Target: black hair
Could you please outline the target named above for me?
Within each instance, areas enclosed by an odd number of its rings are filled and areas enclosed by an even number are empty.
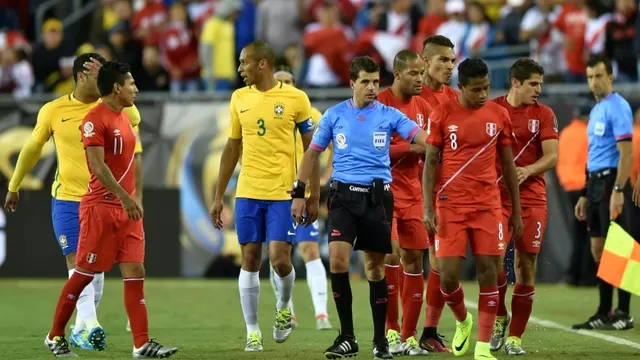
[[[90,62],[92,58],[98,60],[103,66],[107,62],[105,58],[101,55],[97,53],[85,53],[76,57],[73,63],[73,77],[75,82],[77,82],[77,76],[79,72],[83,72],[86,70],[83,64]]]
[[[423,42],[423,56],[429,56],[430,50],[436,47],[446,47],[454,49],[454,45],[452,41],[448,38],[444,36],[440,35],[434,35],[426,38]]]
[[[127,77],[130,72],[130,67],[128,64],[117,61],[107,61],[100,69],[98,74],[97,83],[98,89],[102,97],[108,96],[112,93],[115,82],[123,86]]]
[[[604,64],[606,71],[608,75],[612,75],[613,73],[613,67],[611,62],[608,57],[607,57],[603,54],[596,54],[598,55],[593,55],[588,59],[587,64],[587,68],[592,68],[600,64],[600,63]]]
[[[472,79],[482,78],[488,76],[489,70],[487,64],[482,60],[478,58],[467,58],[459,64],[458,68],[458,72],[459,82],[462,86],[467,86]]]
[[[270,68],[273,69],[276,63],[276,57],[274,51],[270,45],[266,42],[257,40],[259,41],[254,41],[245,46],[245,48],[252,48],[254,52],[253,57],[259,61],[263,59],[266,60]]]
[[[415,51],[409,50],[402,50],[396,54],[393,64],[393,71],[402,71],[406,69],[410,61],[420,60],[420,56]]]
[[[367,56],[362,56],[356,57],[352,60],[350,67],[350,79],[355,82],[359,77],[361,71],[368,73],[380,73],[380,68],[378,64],[371,57]]]
[[[522,84],[527,80],[531,78],[531,76],[535,74],[544,75],[544,68],[538,63],[534,60],[530,58],[525,57],[517,60],[511,67],[509,71],[509,79],[516,79]]]

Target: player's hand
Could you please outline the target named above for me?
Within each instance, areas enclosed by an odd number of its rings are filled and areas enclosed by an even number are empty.
[[[512,211],[512,213],[509,220],[509,230],[512,234],[512,240],[516,240],[520,238],[522,236],[524,227],[522,218],[521,213],[521,211]]]
[[[611,195],[610,200],[610,220],[615,220],[622,212],[624,203],[624,199],[623,192],[614,191]]]
[[[14,192],[8,191],[8,192],[5,199],[4,208],[7,212],[15,212],[17,208],[17,204],[19,200],[19,194],[18,192]]]
[[[305,216],[304,216],[306,204],[305,205],[305,200],[301,198],[296,198],[292,200],[291,213],[294,220],[297,224],[301,224],[305,222]],[[317,207],[316,209],[316,218],[317,216]]]
[[[311,225],[317,220],[319,209],[319,199],[316,197],[310,197],[306,202],[305,206],[306,214],[306,218],[304,222],[304,226],[307,227]]]
[[[438,220],[436,212],[433,206],[428,206],[430,207],[425,208],[423,222],[425,228],[429,233],[433,235],[437,234],[437,230]]]
[[[142,208],[135,199],[129,196],[121,201],[123,207],[127,213],[129,219],[134,220],[140,220],[143,216],[143,212]]]
[[[210,217],[213,224],[215,228],[220,229],[224,228],[223,227],[223,223],[221,217],[223,208],[223,204],[222,201],[214,201],[210,210]]]
[[[640,181],[636,181],[633,192],[633,202],[634,202],[636,206],[640,207]]]
[[[586,219],[587,198],[585,196],[581,196],[578,200],[574,210],[574,214],[577,219],[581,221],[585,221]]]
[[[529,176],[531,176],[531,172],[525,167],[517,167],[516,170],[518,182],[519,185],[526,181]]]
[[[84,73],[93,78],[97,78],[99,70],[102,66],[102,65],[98,60],[94,58],[90,58],[90,62],[85,62],[83,65],[85,69]]]

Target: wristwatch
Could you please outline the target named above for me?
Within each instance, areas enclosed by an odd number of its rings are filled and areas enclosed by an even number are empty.
[[[618,192],[623,192],[624,188],[624,186],[622,185],[616,184],[615,186],[614,184],[613,191]]]

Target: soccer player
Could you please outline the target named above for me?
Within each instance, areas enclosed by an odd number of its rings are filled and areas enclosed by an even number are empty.
[[[478,337],[474,354],[475,359],[496,359],[491,353],[489,343],[496,317],[498,294],[496,265],[505,248],[501,209],[500,195],[497,184],[496,156],[500,157],[504,175],[512,202],[513,213],[508,223],[513,229],[514,238],[519,238],[522,233],[522,223],[516,170],[511,151],[511,124],[506,110],[493,102],[487,103],[490,85],[488,67],[482,60],[469,57],[458,66],[460,97],[442,104],[434,109],[428,121],[424,192],[425,198],[425,224],[429,232],[435,235],[435,249],[440,271],[441,290],[456,319],[456,330],[452,343],[453,354],[460,357],[468,351],[473,320],[465,305],[463,290],[459,283],[460,270],[469,244],[476,261],[477,276],[480,287],[478,307],[479,316]],[[436,165],[441,155],[442,161],[441,187],[437,190],[437,214],[433,205]]]
[[[537,258],[542,243],[547,221],[547,200],[544,173],[554,167],[557,161],[558,141],[558,127],[555,115],[551,109],[537,101],[542,91],[544,68],[530,58],[521,58],[514,63],[508,72],[511,86],[507,95],[493,100],[507,110],[512,124],[513,140],[512,147],[519,185],[524,228],[522,237],[515,239],[515,264],[516,282],[511,300],[512,319],[510,319],[505,304],[505,297],[507,286],[503,265],[504,259],[503,255],[498,266],[498,280],[499,298],[497,316],[491,341],[491,351],[498,351],[505,343],[505,351],[507,355],[521,355],[526,353],[521,346],[521,339],[529,319],[535,294],[534,288]],[[507,186],[499,176],[499,184],[502,202],[504,224],[507,223],[512,211]],[[506,327],[510,324],[508,337],[504,343]],[[506,239],[510,238],[508,231]]]
[[[429,247],[428,235],[422,222],[423,216],[422,186],[421,179],[425,148],[418,144],[414,144],[402,139],[396,132],[391,139],[390,150],[391,172],[393,180],[391,187],[394,199],[394,211],[391,235],[393,253],[385,257],[385,276],[396,275],[401,259],[404,269],[403,293],[401,297],[403,313],[402,330],[398,324],[398,298],[397,289],[388,285],[389,300],[386,320],[389,349],[392,355],[425,355],[429,353],[420,347],[414,335],[422,307],[424,289],[423,266],[423,253]],[[393,65],[394,80],[392,86],[380,92],[377,98],[381,103],[398,109],[422,128],[426,128],[426,121],[431,111],[429,104],[419,96],[423,85],[424,66],[419,55],[415,51],[404,50],[396,54]]]
[[[442,103],[457,98],[460,93],[448,86],[454,69],[456,59],[454,51],[454,45],[449,38],[439,35],[435,35],[424,39],[422,57],[426,72],[421,93],[421,97],[427,101],[433,109]],[[420,346],[430,352],[451,352],[444,345],[441,337],[437,332],[437,327],[445,305],[444,299],[440,290],[440,274],[438,268],[438,260],[435,255],[434,238],[430,235],[429,261],[430,269],[427,282],[426,299],[426,312],[423,332],[420,339]],[[435,180],[435,189],[439,189],[440,174],[440,166],[438,162]]]
[[[296,234],[295,241],[300,247],[302,256],[306,269],[307,283],[310,291],[315,312],[316,324],[316,328],[320,330],[333,329],[328,319],[327,302],[327,279],[326,270],[320,257],[319,242],[320,242],[318,222],[314,221],[311,227],[300,226],[296,227]],[[274,78],[279,81],[288,85],[295,86],[295,81],[292,73],[287,70],[280,70],[274,73]],[[296,135],[296,157],[299,165],[304,153],[302,140],[298,132]],[[320,111],[315,107],[311,107],[311,117],[315,126],[322,115]],[[276,297],[278,297],[275,272],[271,266],[270,273],[270,281]],[[292,298],[287,306],[291,309],[293,326],[295,327],[296,321]],[[311,194],[309,188],[306,195],[308,199]]]
[[[39,112],[36,125],[29,142],[23,147],[18,158],[15,170],[9,183],[5,204],[5,209],[9,212],[16,211],[19,198],[19,188],[25,176],[35,165],[39,159],[44,144],[52,137],[56,146],[57,164],[56,176],[52,186],[52,217],[55,236],[65,258],[70,277],[74,270],[80,228],[79,207],[81,198],[86,192],[90,177],[79,132],[79,127],[85,115],[101,101],[96,81],[99,68],[106,60],[98,53],[86,53],[75,58],[73,66],[73,74],[76,85],[73,94],[65,95],[44,105]],[[89,333],[90,329],[101,329],[97,320],[96,311],[103,295],[104,273],[99,273],[94,276],[92,284],[83,290],[77,302],[77,316],[70,339],[72,345],[85,349],[95,349],[90,340],[95,334]],[[141,143],[137,137],[136,148],[136,165],[140,167],[136,172],[136,197],[140,202],[142,197],[141,184]],[[133,105],[124,110],[137,133],[141,115]],[[94,339],[99,349],[107,345]]]
[[[214,226],[222,228],[221,214],[223,207],[223,196],[238,161],[242,145],[241,169],[236,192],[235,217],[238,239],[242,247],[242,266],[239,277],[240,300],[247,330],[245,351],[263,351],[262,335],[258,323],[259,273],[262,257],[262,242],[268,242],[269,258],[276,275],[278,297],[273,332],[274,340],[279,343],[286,341],[292,332],[291,310],[288,306],[295,279],[295,271],[291,262],[291,245],[295,238],[295,227],[290,215],[291,198],[289,185],[295,180],[296,166],[295,130],[299,131],[305,148],[310,144],[314,126],[310,113],[311,106],[308,96],[300,90],[276,80],[273,75],[275,57],[272,49],[266,42],[254,41],[242,49],[240,56],[239,72],[247,86],[233,92],[230,104],[231,120],[229,137],[221,157],[219,177],[211,210],[211,216]],[[317,217],[319,193],[319,182],[312,182],[307,208],[308,214],[305,225],[310,226]],[[313,172],[318,171],[317,163]]]
[[[396,132],[405,139],[425,146],[426,133],[416,123],[398,110],[376,101],[379,85],[379,67],[369,56],[354,58],[350,68],[350,84],[353,90],[353,97],[327,110],[320,121],[312,142],[305,154],[292,193],[293,201],[291,213],[298,223],[303,223],[305,183],[312,175],[312,169],[322,151],[333,141],[334,147],[334,170],[331,181],[328,206],[330,230],[329,247],[332,290],[341,325],[341,331],[333,344],[323,352],[326,358],[332,359],[356,356],[360,350],[354,332],[352,308],[352,295],[349,276],[350,257],[353,250],[364,250],[366,275],[371,289],[369,294],[374,327],[373,354],[375,359],[392,359],[385,333],[385,325],[388,295],[384,272],[384,257],[392,252],[391,237],[391,225],[393,213],[393,197],[390,184],[392,180],[389,155],[391,135]]]
[[[45,338],[45,344],[56,357],[75,356],[69,349],[65,334],[65,327],[71,316],[81,291],[92,282],[95,274],[109,271],[114,263],[118,263],[124,282],[124,303],[131,325],[134,344],[132,355],[137,358],[166,358],[177,352],[177,348],[163,346],[149,339],[147,313],[144,295],[144,251],[145,243],[142,219],[143,213],[141,205],[135,199],[135,155],[136,137],[127,115],[122,112],[123,108],[132,106],[137,90],[127,64],[110,61],[102,66],[98,74],[97,84],[103,101],[88,112],[82,122],[81,129],[82,139],[91,176],[87,192],[82,198],[80,206],[80,235],[75,270],[63,288],[57,304],[52,328]],[[98,340],[104,342],[105,335],[104,330],[90,330],[97,335],[89,339],[95,347]]]

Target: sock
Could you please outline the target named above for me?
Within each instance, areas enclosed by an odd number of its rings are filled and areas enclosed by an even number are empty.
[[[388,296],[388,287],[385,279],[377,281],[369,281],[370,291],[370,302],[372,313],[374,329],[374,344],[380,344],[384,341],[386,341],[385,330],[385,323],[387,314]]]
[[[95,293],[93,285],[89,284],[83,289],[78,298],[76,305],[77,310],[75,326],[73,332],[76,333],[86,329],[91,329],[100,325],[99,324],[97,317],[94,299],[95,299]],[[94,279],[95,281],[95,274]]]
[[[326,271],[321,259],[316,259],[305,264],[306,270],[307,283],[311,294],[316,318],[320,316],[327,316],[327,278]]]
[[[387,286],[388,300],[386,320],[386,328],[400,332],[399,319],[399,269],[398,265],[385,265],[385,275]]]
[[[497,316],[503,317],[507,315],[507,310],[505,302],[507,287],[507,283],[505,273],[503,269],[498,275],[498,280],[497,285],[498,283],[499,298],[498,303]]]
[[[534,300],[535,292],[534,286],[522,285],[515,283],[511,306],[512,310],[512,318],[509,331],[509,336],[514,336],[521,339],[528,323],[532,310],[532,305]]]
[[[56,307],[53,324],[49,334],[49,340],[56,336],[64,336],[65,332],[65,328],[72,315],[81,292],[93,279],[93,274],[87,274],[75,271],[63,287],[58,301]]]
[[[277,275],[270,263],[270,283],[277,303],[279,296],[278,283],[276,279]],[[292,295],[287,306],[291,311],[291,315],[295,314],[293,307],[293,306]]]
[[[440,289],[440,273],[430,269],[427,282],[426,301],[426,314],[424,324],[424,328],[433,328],[435,334],[435,328],[437,327],[445,305],[445,301],[442,293]]]
[[[292,267],[290,272],[286,276],[282,277],[275,273],[275,277],[278,290],[278,297],[276,305],[277,310],[279,311],[289,307],[292,312],[289,306],[291,304],[292,294],[293,289],[295,280],[295,269]]]
[[[492,286],[490,287],[480,287],[478,306],[478,335],[477,342],[490,342],[496,319],[497,305],[499,295],[498,286]]]
[[[443,289],[441,287],[441,292],[445,301],[449,306],[454,315],[455,319],[459,322],[463,322],[467,317],[467,310],[466,306],[464,302],[464,296],[463,289],[459,283],[457,287],[452,293],[448,293]]]
[[[598,284],[600,300],[600,303],[598,311],[599,314],[606,314],[610,313],[612,307],[613,301],[613,286],[609,284],[605,281],[599,278],[598,277],[599,284]]]
[[[103,295],[104,287],[104,273],[99,273],[95,274],[94,279],[92,282],[93,287],[94,287],[95,296],[94,301],[96,310],[97,309],[99,305]]]
[[[349,272],[344,273],[331,273],[331,282],[333,295],[341,325],[341,335],[354,337],[352,306],[352,293],[350,285]]]
[[[75,324],[73,330],[74,334],[82,331],[86,329],[85,324],[83,320],[79,315],[79,311],[76,312]],[[69,271],[68,269],[68,276],[70,279],[75,270],[74,269],[70,269]],[[94,275],[94,280],[95,278],[95,273]],[[82,292],[81,295],[79,296],[82,296]]]
[[[247,333],[260,332],[258,324],[258,310],[260,287],[259,272],[249,272],[243,269],[241,269],[239,276],[239,289],[241,306],[244,317],[247,330]]]
[[[145,345],[149,340],[148,331],[148,317],[145,298],[144,295],[144,278],[127,278],[122,280],[124,281],[124,296],[125,308],[130,322],[134,345],[135,348],[138,349]]]
[[[630,312],[630,293],[626,291],[619,288],[618,289],[618,309],[623,312],[627,314],[631,313]]]
[[[415,335],[416,327],[421,313],[424,294],[424,284],[423,273],[415,274],[406,273],[403,273],[404,283],[402,299],[403,318],[402,325],[402,333],[401,335],[403,343],[408,338]]]
[[[398,267],[398,293],[400,298],[402,298],[403,291],[404,285],[404,280],[405,280],[403,275],[404,273],[404,268],[402,263],[400,262],[399,266]]]

